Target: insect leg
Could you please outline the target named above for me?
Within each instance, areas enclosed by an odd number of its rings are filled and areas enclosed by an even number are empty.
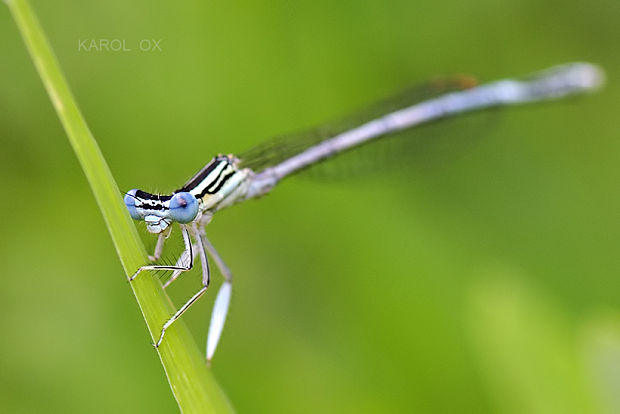
[[[182,225],[181,228],[184,241],[185,249],[184,254],[189,255],[190,260],[187,264],[167,265],[149,265],[141,266],[129,279],[130,282],[134,280],[142,271],[149,270],[170,270],[179,271],[183,272],[191,269],[193,265],[193,252],[191,240],[186,226]]]
[[[232,288],[232,274],[214,247],[209,241],[206,236],[204,229],[201,229],[200,236],[202,243],[214,260],[225,280],[219,290],[213,307],[207,340],[206,353],[207,360],[210,361],[212,358],[219,342],[224,326],[229,307]]]
[[[194,224],[192,229],[196,240],[196,246],[201,259],[202,264],[203,280],[202,279],[203,287],[196,293],[169,318],[163,325],[160,336],[155,345],[156,348],[162,343],[166,330],[189,309],[190,306],[195,302],[207,291],[210,281],[210,271],[207,257],[202,240],[195,224]],[[193,257],[189,258],[193,261]]]
[[[153,255],[150,255],[149,258],[152,262],[159,260],[163,251],[164,244],[166,239],[169,237],[172,228],[170,225],[166,230],[159,234],[156,246]]]

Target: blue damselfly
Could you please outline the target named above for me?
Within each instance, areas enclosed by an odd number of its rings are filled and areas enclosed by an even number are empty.
[[[157,261],[161,256],[165,240],[169,236],[173,222],[179,223],[184,243],[184,250],[175,265],[144,265],[129,278],[133,281],[141,271],[148,270],[172,270],[173,274],[163,287],[169,286],[181,273],[192,268],[195,256],[200,257],[202,268],[202,286],[163,326],[156,347],[162,343],[166,330],[197,300],[207,291],[210,281],[209,255],[214,260],[225,280],[217,295],[212,313],[207,343],[207,360],[212,358],[222,332],[231,296],[232,274],[206,236],[205,227],[217,211],[239,202],[265,195],[283,178],[342,152],[378,138],[422,124],[463,113],[493,107],[521,104],[561,98],[594,90],[603,83],[603,73],[597,66],[586,63],[570,63],[545,70],[523,78],[507,79],[442,94],[420,102],[409,102],[353,128],[315,139],[303,139],[297,144],[288,142],[286,150],[273,146],[260,147],[258,151],[251,151],[245,156],[217,155],[181,188],[170,195],[153,194],[135,189],[126,193],[124,200],[132,219],[145,221],[148,232],[159,235],[151,261]]]

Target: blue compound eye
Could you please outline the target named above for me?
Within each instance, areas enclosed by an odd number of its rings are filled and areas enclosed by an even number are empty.
[[[192,194],[185,192],[181,192],[173,195],[170,201],[169,208],[169,217],[179,223],[189,223],[194,220],[198,212],[198,201]]]
[[[142,220],[142,215],[137,211],[136,204],[136,195],[137,189],[133,189],[126,193],[124,198],[124,202],[128,210],[131,217],[135,220]]]

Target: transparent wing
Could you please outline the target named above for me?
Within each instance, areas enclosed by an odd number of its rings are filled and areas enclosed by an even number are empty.
[[[350,129],[394,111],[405,108],[428,99],[450,92],[471,88],[477,84],[473,77],[462,75],[451,77],[438,77],[423,85],[412,87],[398,94],[345,117],[327,123],[321,126],[308,130],[275,138],[240,154],[241,167],[248,167],[255,171],[260,171],[266,168],[277,164],[291,157],[324,140],[335,136]],[[396,135],[405,135],[404,131]]]

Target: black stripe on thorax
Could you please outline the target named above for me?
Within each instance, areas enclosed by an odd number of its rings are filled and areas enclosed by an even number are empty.
[[[202,191],[199,196],[201,198],[205,196],[207,194],[214,194],[221,190],[221,189],[228,180],[238,172],[234,169],[233,171],[226,175],[220,180],[220,176],[218,176],[216,180],[214,180],[213,184]],[[218,180],[220,181],[216,188],[211,188],[214,184],[218,182]]]
[[[201,184],[204,179],[223,161],[227,162],[227,164],[231,164],[228,156],[215,156],[214,159],[195,175],[180,189],[176,192],[189,192]]]

